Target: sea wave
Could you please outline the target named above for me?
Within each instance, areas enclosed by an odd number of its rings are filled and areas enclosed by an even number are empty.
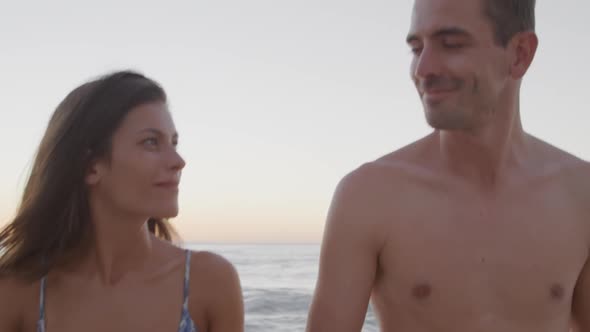
[[[245,332],[301,332],[305,330],[309,310],[318,274],[320,246],[316,245],[201,245],[192,244],[188,247],[197,250],[208,250],[221,254],[234,264],[239,273],[244,297],[245,313]],[[378,332],[377,323],[370,306],[362,332]]]
[[[261,288],[247,288],[243,289],[246,312],[246,332],[268,332],[272,331],[287,332],[296,331],[300,332],[305,330],[308,314],[312,299],[312,294],[306,290],[302,290],[286,288],[277,288],[273,289]],[[375,318],[371,310],[369,310],[362,332],[378,332],[378,327]]]
[[[284,314],[289,315],[307,313],[308,310],[311,303],[312,295],[306,292],[286,288],[268,289],[263,289],[257,288],[255,289],[244,289],[244,299],[246,308],[248,309],[250,314],[265,315]]]

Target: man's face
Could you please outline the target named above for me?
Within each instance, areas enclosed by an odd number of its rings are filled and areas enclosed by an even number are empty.
[[[448,130],[468,130],[484,126],[494,114],[497,108],[501,106],[509,77],[509,62],[508,51],[495,43],[492,22],[484,16],[483,0],[415,0],[411,26],[407,41],[412,51],[411,76],[419,93],[428,123],[435,129]]]

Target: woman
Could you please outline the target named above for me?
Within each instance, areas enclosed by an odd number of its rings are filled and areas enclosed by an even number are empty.
[[[0,332],[79,332],[83,331],[224,332],[243,331],[243,303],[238,276],[232,265],[221,257],[211,253],[184,251],[171,243],[174,232],[165,220],[178,214],[177,198],[180,175],[185,163],[176,150],[178,137],[170,114],[167,108],[165,92],[157,83],[135,72],[118,72],[79,86],[65,98],[53,114],[41,143],[16,216],[0,233]]]

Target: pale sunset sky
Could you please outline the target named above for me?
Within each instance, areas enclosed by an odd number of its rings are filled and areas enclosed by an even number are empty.
[[[179,151],[187,162],[180,191],[180,215],[174,222],[185,241],[203,242],[280,243],[319,242],[333,191],[341,177],[364,162],[373,160],[430,132],[424,120],[421,105],[409,77],[410,52],[405,43],[412,6],[411,0],[304,0],[122,1],[106,0],[93,2],[56,0],[52,1],[3,1],[0,7],[0,148],[2,155],[0,179],[0,226],[6,223],[15,212],[35,151],[51,113],[69,91],[89,79],[114,70],[135,69],[161,83],[169,95],[170,105],[180,136]],[[537,7],[537,31],[541,41],[537,56],[524,82],[522,94],[522,114],[524,127],[535,135],[585,159],[590,159],[588,89],[590,46],[588,41],[590,2],[581,0],[539,0]]]

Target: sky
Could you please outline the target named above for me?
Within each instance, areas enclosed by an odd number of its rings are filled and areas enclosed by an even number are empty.
[[[161,83],[168,93],[171,111],[180,135],[179,151],[187,162],[181,185],[179,216],[173,222],[186,242],[287,243],[319,243],[329,205],[338,180],[356,167],[405,145],[429,133],[420,102],[408,75],[411,55],[404,41],[409,28],[412,0],[231,0],[197,1],[105,0],[98,2],[56,0],[43,2],[5,1],[0,2],[0,149],[2,157],[0,179],[0,226],[14,215],[34,154],[52,112],[69,91],[85,81],[114,70],[135,69]],[[525,129],[560,148],[590,161],[590,147],[587,130],[590,118],[587,103],[590,50],[588,41],[590,2],[580,0],[540,1],[537,5],[537,32],[541,41],[535,60],[524,81],[521,96],[521,112]]]

